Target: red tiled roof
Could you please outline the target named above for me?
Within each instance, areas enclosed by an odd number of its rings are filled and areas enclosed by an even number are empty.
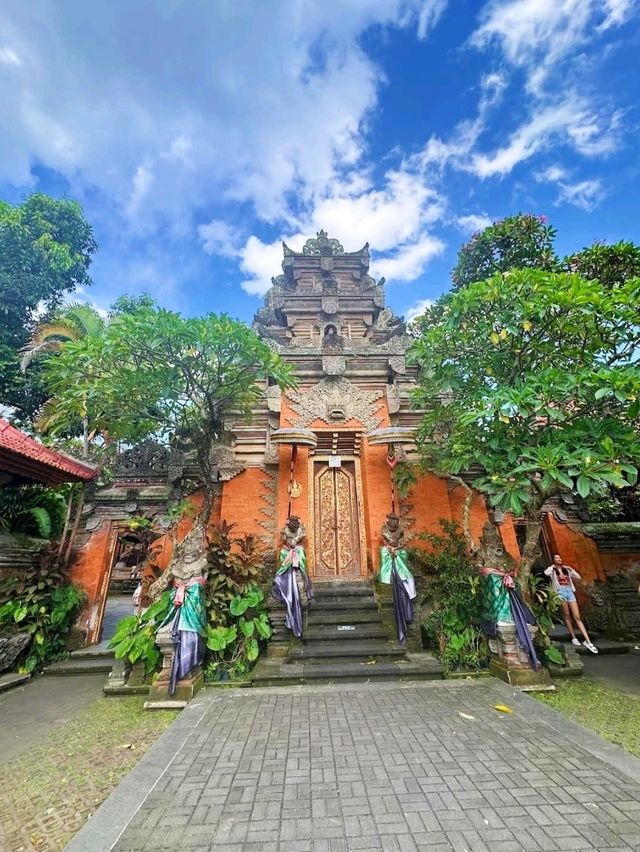
[[[90,481],[96,474],[96,467],[86,462],[79,461],[67,455],[50,449],[11,425],[8,421],[0,418],[0,471],[9,473],[21,479],[48,484],[56,484],[72,481]]]

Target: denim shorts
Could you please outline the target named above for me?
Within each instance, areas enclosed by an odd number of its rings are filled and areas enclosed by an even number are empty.
[[[573,589],[569,586],[559,586],[558,593],[562,601],[569,603],[576,601],[575,595]]]

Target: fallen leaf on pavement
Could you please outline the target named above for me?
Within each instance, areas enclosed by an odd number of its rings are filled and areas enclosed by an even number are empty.
[[[494,706],[494,710],[495,709],[500,712],[508,714],[513,714],[514,711],[509,707],[506,705],[499,704]]]
[[[475,720],[476,717],[473,716],[460,711],[459,711],[458,715],[463,718],[466,719],[471,720]]]

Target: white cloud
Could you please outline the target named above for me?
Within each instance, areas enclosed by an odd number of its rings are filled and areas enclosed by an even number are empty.
[[[151,189],[154,182],[154,175],[147,166],[142,164],[136,170],[132,180],[132,187],[131,192],[127,206],[127,214],[131,219],[139,213],[142,204]]]
[[[283,257],[282,240],[277,240],[270,244],[266,244],[256,237],[251,235],[241,252],[241,270],[248,278],[242,282],[242,287],[248,294],[253,295],[263,296],[271,286],[271,277],[278,275],[281,269]]]
[[[238,230],[222,220],[214,219],[208,223],[198,225],[198,233],[202,241],[204,250],[209,254],[217,254],[231,258],[237,257],[239,253],[240,242]]]
[[[443,251],[445,244],[429,232],[429,228],[443,216],[446,207],[444,199],[418,174],[401,169],[387,171],[381,189],[371,187],[366,174],[353,173],[344,182],[336,182],[328,196],[312,200],[308,212],[298,222],[298,233],[283,237],[289,246],[299,251],[305,238],[321,229],[339,238],[347,251],[355,251],[369,241],[372,248],[371,273],[395,281],[413,280],[421,275],[431,259]],[[282,259],[280,240],[267,245],[253,235],[240,251],[242,271],[249,276],[241,285],[250,294],[263,295],[270,286],[270,278],[278,272]]]
[[[485,214],[468,214],[470,215],[458,216],[455,223],[465,232],[470,233],[474,233],[482,230],[492,224],[493,220]]]
[[[588,42],[595,33],[623,24],[631,14],[636,3],[631,0],[543,0],[494,0],[486,5],[481,13],[481,24],[472,36],[471,43],[481,48],[497,45],[501,47],[507,61],[514,66],[524,68],[528,75],[528,87],[531,92],[540,93],[550,74],[557,69],[564,59],[578,57],[581,47]]]
[[[553,164],[544,169],[534,173],[534,179],[538,182],[548,182],[555,183],[566,178],[568,174],[565,168],[557,164]]]
[[[376,276],[382,276],[389,281],[411,281],[417,279],[424,271],[429,262],[445,250],[445,243],[437,237],[428,234],[424,234],[413,243],[402,245],[390,256],[381,258],[374,257],[372,263],[372,273]]]
[[[424,312],[434,304],[433,300],[429,299],[424,299],[416,302],[405,311],[405,319],[408,324],[421,316]]]
[[[560,191],[557,203],[565,202],[578,207],[588,212],[592,211],[604,199],[606,192],[600,179],[591,179],[572,184],[559,183]]]
[[[618,137],[619,115],[615,114],[612,118],[598,112],[576,96],[558,103],[542,108],[513,132],[506,145],[489,154],[477,153],[471,157],[470,162],[459,161],[459,168],[470,171],[482,179],[489,177],[509,174],[515,167],[549,146],[552,140],[568,144],[585,156],[603,155],[615,150],[619,143]]]
[[[418,17],[418,25],[417,34],[419,39],[424,39],[428,34],[438,23],[448,4],[448,0],[426,0]]]
[[[0,179],[18,187],[32,184],[34,163],[57,171],[70,180],[75,194],[102,192],[116,211],[129,212],[134,227],[144,228],[144,219],[180,232],[193,227],[193,214],[213,199],[249,202],[265,222],[291,221],[290,194],[306,202],[321,194],[363,157],[365,123],[375,106],[384,74],[360,44],[361,35],[371,27],[413,27],[424,36],[436,23],[445,6],[444,0],[342,0],[338,15],[334,4],[314,1],[292,4],[284,15],[281,0],[264,0],[245,14],[233,3],[164,3],[152,13],[136,4],[125,7],[100,4],[90,9],[84,0],[67,0],[63,4],[8,2],[0,11],[0,28],[6,41],[1,60],[12,63],[11,79],[0,79]]]
[[[20,66],[22,63],[19,57],[14,50],[8,47],[0,48],[0,63],[10,66]]]

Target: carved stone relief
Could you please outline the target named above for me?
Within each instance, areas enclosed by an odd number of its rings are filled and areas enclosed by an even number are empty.
[[[335,296],[324,296],[322,299],[322,311],[329,315],[333,315],[337,313],[339,309],[339,299]]]
[[[353,419],[360,421],[368,432],[378,427],[383,420],[378,414],[379,406],[377,402],[382,396],[382,390],[363,390],[346,379],[342,378],[326,378],[306,391],[293,391],[288,394],[292,408],[298,416],[295,426],[307,426],[315,420],[320,419],[329,425],[333,425]]]
[[[281,409],[281,401],[282,393],[279,387],[275,386],[267,386],[265,396],[266,397],[267,407],[270,412],[279,413]]]
[[[393,414],[397,413],[400,409],[401,402],[399,393],[397,387],[394,385],[386,385],[386,394],[389,413]]]
[[[323,371],[326,376],[340,376],[344,374],[346,370],[346,360],[344,357],[336,355],[325,355],[322,359],[322,367]]]
[[[406,360],[403,355],[397,356],[391,356],[388,361],[389,366],[394,373],[401,375],[405,375],[407,371],[406,364]]]
[[[232,449],[224,445],[220,445],[213,448],[211,454],[211,461],[214,478],[218,481],[229,481],[246,469],[244,465],[238,461]]]

